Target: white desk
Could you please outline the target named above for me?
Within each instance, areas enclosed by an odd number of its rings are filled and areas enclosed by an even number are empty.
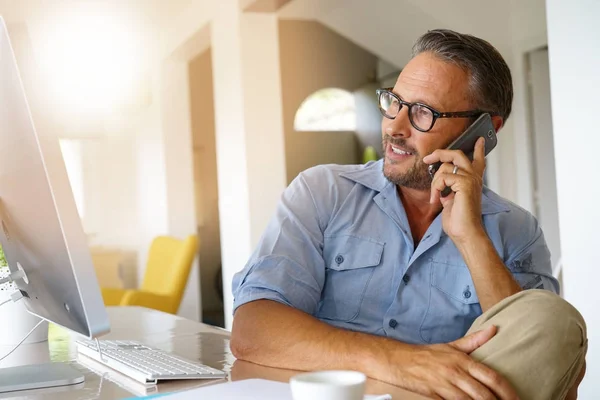
[[[111,324],[111,333],[102,338],[136,340],[161,349],[195,360],[199,360],[206,365],[229,372],[228,380],[238,380],[252,378],[261,378],[287,382],[297,372],[264,367],[242,361],[236,361],[229,349],[229,332],[221,329],[168,314],[139,307],[107,307]],[[17,392],[0,395],[0,399],[10,398],[15,399],[116,399],[182,390],[209,384],[223,383],[226,379],[207,381],[181,381],[170,383],[162,383],[149,390],[142,385],[96,363],[91,361],[83,363],[78,360],[72,337],[65,330],[51,331],[50,341],[36,344],[23,345],[9,357],[0,363],[0,367],[46,362],[68,362],[85,373],[85,382],[74,387],[67,387],[30,391]],[[368,380],[367,393],[391,393],[394,399],[416,400],[422,397],[374,380]],[[0,347],[0,354],[4,354],[7,349]]]

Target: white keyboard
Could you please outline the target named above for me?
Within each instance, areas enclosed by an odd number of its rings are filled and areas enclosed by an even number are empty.
[[[209,367],[198,362],[191,361],[164,351],[144,345],[136,341],[114,340],[99,340],[101,355],[98,349],[96,341],[86,340],[76,341],[78,352],[135,380],[145,384],[155,384],[163,380],[200,379],[218,379],[227,377],[225,372]]]

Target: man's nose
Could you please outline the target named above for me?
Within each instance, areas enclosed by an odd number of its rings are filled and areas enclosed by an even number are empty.
[[[408,113],[408,107],[403,106],[397,115],[395,119],[391,120],[388,119],[388,122],[384,130],[387,135],[394,137],[400,137],[407,138],[411,136],[411,126]]]

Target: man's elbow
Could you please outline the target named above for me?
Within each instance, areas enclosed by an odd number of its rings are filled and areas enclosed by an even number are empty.
[[[271,300],[257,300],[242,305],[238,308],[235,311],[230,342],[230,348],[233,355],[238,359],[253,362],[259,364],[270,361],[274,355],[278,355],[281,348],[281,344],[277,337],[286,336],[281,327],[287,325],[281,323],[290,313],[291,308]]]
[[[235,358],[247,361],[254,361],[253,358],[260,346],[257,342],[257,338],[252,335],[253,329],[245,325],[246,317],[243,310],[244,306],[236,311],[233,323],[230,341],[230,349]]]
[[[231,352],[237,360],[238,359],[248,361],[252,361],[253,347],[251,343],[252,341],[240,334],[236,334],[233,330],[230,341],[230,348]]]

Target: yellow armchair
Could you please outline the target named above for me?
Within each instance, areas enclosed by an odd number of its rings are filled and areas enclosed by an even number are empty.
[[[146,269],[142,285],[139,290],[109,288],[102,288],[102,294],[106,306],[141,306],[158,310],[173,314],[177,313],[185,288],[194,258],[198,249],[198,239],[196,235],[190,235],[185,240],[181,240],[166,236],[160,236],[154,239],[150,248]]]

